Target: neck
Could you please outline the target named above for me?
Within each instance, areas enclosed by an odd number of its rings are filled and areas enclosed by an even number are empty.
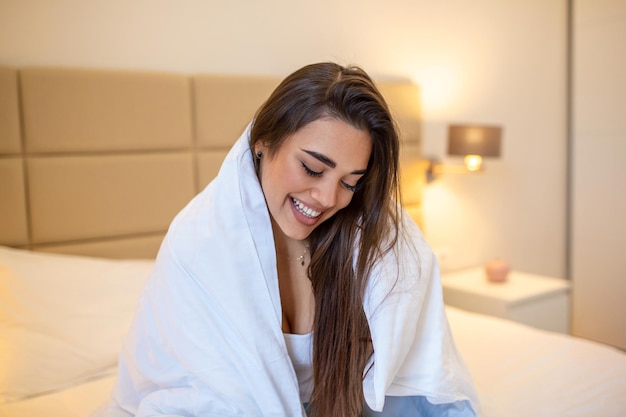
[[[308,249],[308,244],[306,240],[298,240],[291,238],[284,234],[278,225],[277,225],[272,218],[272,228],[276,253],[278,257],[285,259],[296,261],[303,261],[307,257]]]

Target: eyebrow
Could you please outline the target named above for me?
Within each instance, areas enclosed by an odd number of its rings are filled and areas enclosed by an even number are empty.
[[[303,151],[331,168],[336,168],[336,163],[331,159],[324,155],[314,151],[303,149],[301,150]],[[366,173],[365,169],[361,170],[356,170],[351,172],[350,174],[355,175],[362,175]]]

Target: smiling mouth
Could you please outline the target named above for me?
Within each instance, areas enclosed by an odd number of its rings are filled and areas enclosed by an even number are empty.
[[[302,214],[307,217],[313,219],[319,217],[321,214],[321,212],[312,209],[304,205],[304,204],[292,197],[292,201],[297,210]]]

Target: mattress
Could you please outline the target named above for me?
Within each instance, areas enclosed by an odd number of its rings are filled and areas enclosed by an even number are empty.
[[[549,332],[506,320],[465,311],[447,306],[446,310],[457,345],[472,374],[482,404],[484,417],[572,416],[583,417],[613,417],[626,416],[626,354],[618,349],[587,340],[559,333]]]
[[[0,405],[0,416],[5,417],[32,417],[36,416],[57,417],[84,417],[88,416],[97,409],[99,405],[105,402],[115,382],[115,375],[113,371],[110,375],[105,376],[62,389],[54,392],[41,395],[19,401],[6,404]]]
[[[129,326],[142,287],[153,263],[145,260],[108,260],[77,256],[36,253],[0,247],[0,417],[29,417],[43,415],[47,417],[88,416],[107,400],[114,384],[117,355]],[[446,310],[455,341],[473,377],[482,405],[484,417],[568,417],[626,417],[626,353],[614,348],[584,339],[546,331],[502,319],[469,312],[448,306]]]

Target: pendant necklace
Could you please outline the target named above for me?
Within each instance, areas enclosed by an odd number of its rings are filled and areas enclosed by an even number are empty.
[[[286,258],[289,260],[296,261],[300,262],[303,267],[305,264],[305,256],[307,252],[307,249],[305,249],[303,253],[299,256],[295,258]]]
[[[287,257],[288,260],[294,261],[298,261],[303,266],[305,266],[305,255],[307,254],[308,250],[308,245],[305,245],[305,247],[304,252],[300,256],[293,258]]]

